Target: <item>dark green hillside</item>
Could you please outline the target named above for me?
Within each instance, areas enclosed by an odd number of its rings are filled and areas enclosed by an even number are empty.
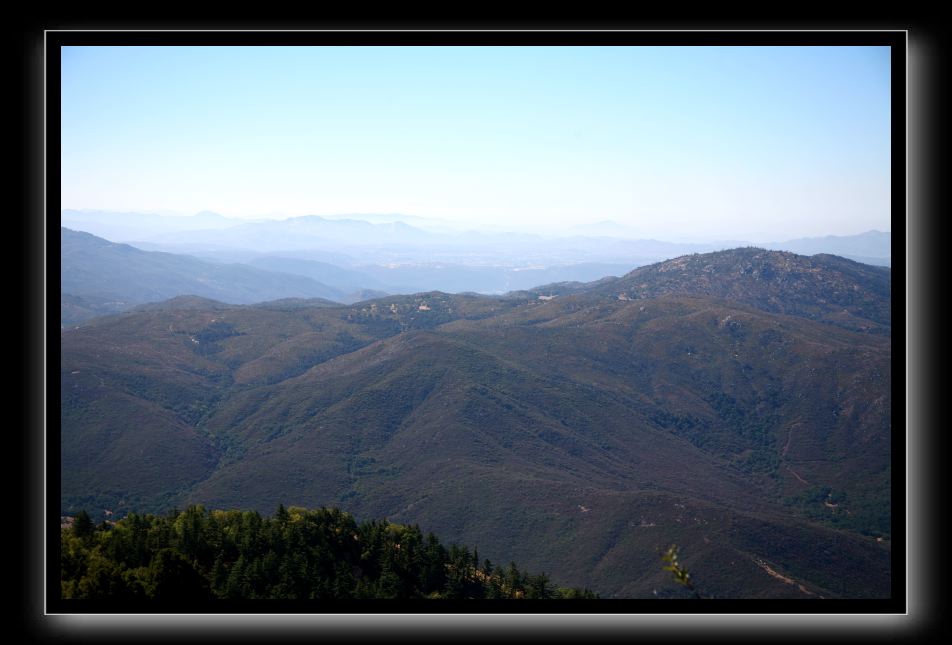
[[[533,567],[542,548],[566,564],[566,573],[587,576],[591,563],[569,564],[579,555],[574,537],[584,523],[608,523],[642,521],[618,504],[619,499],[640,499],[646,491],[666,492],[692,507],[731,509],[725,517],[778,517],[803,510],[785,500],[809,489],[797,477],[822,483],[852,500],[849,517],[874,519],[844,526],[888,535],[888,491],[870,494],[858,474],[889,469],[888,409],[867,400],[868,389],[850,390],[856,374],[888,397],[888,383],[874,377],[887,355],[888,340],[826,328],[802,319],[773,317],[751,309],[732,309],[717,301],[661,299],[639,325],[640,304],[615,301],[542,322],[544,307],[476,322],[458,321],[438,332],[408,332],[322,364],[261,394],[247,391],[208,422],[215,432],[230,433],[249,448],[239,465],[218,472],[195,488],[189,499],[217,505],[235,504],[239,498],[263,509],[288,490],[299,491],[295,504],[343,503],[366,515],[386,514],[402,521],[424,521],[450,536],[510,549]],[[813,369],[824,374],[807,402],[786,393]],[[853,410],[838,425],[816,415],[821,401]],[[841,516],[817,499],[805,517],[831,521]],[[644,532],[643,538],[679,540],[673,519],[665,530]],[[763,343],[776,335],[784,354],[763,359]],[[523,315],[537,322],[527,327],[510,321]],[[868,347],[860,351],[844,350],[851,339]],[[574,308],[568,300],[545,307]],[[732,315],[739,327],[719,323]],[[591,578],[581,576],[576,584],[593,585]],[[867,435],[855,444],[857,426]],[[652,554],[655,544],[637,543]],[[541,534],[527,528],[545,526]]]
[[[890,590],[891,452],[891,341],[876,298],[888,302],[888,278],[847,261],[769,253],[754,272],[727,272],[756,249],[686,258],[638,278],[660,292],[620,297],[614,286],[635,276],[555,293],[528,292],[501,298],[435,292],[382,298],[340,307],[293,302],[239,307],[187,298],[95,322],[62,334],[64,508],[153,511],[189,504],[268,511],[280,504],[346,507],[357,516],[426,526],[449,540],[476,545],[491,561],[515,559],[533,570],[559,571],[561,581],[612,596],[649,597],[664,580],[657,555],[672,543],[680,545],[688,567],[716,597],[886,597]],[[864,332],[828,322],[849,293],[860,295],[847,321],[866,320]],[[718,298],[693,293],[710,278],[709,266],[726,275]],[[811,289],[818,309],[803,305]],[[811,277],[793,280],[807,266]]]
[[[129,301],[100,296],[87,296],[83,297],[72,294],[61,294],[61,327],[67,327],[74,326],[86,320],[101,316],[115,314],[129,309],[135,304]]]
[[[543,307],[478,322],[458,321],[441,329],[470,340],[498,356],[517,357],[528,369],[567,381],[583,381],[624,401],[656,427],[667,429],[705,451],[727,459],[765,492],[794,497],[820,481],[856,502],[851,512],[864,515],[879,508],[881,521],[863,527],[877,534],[889,533],[888,496],[870,495],[869,482],[876,481],[875,488],[888,481],[890,458],[890,344],[887,338],[857,334],[790,316],[774,316],[719,300],[669,297],[643,301],[603,301],[582,296],[553,300]]]
[[[209,474],[209,468],[234,460],[247,449],[232,433],[215,434],[206,422],[216,414],[225,418],[237,408],[231,398],[248,389],[251,402],[268,392],[262,388],[300,374],[315,365],[411,327],[434,327],[427,316],[432,313],[435,321],[452,319],[452,315],[487,315],[500,306],[494,299],[433,293],[418,297],[406,296],[349,307],[329,307],[322,301],[310,307],[299,302],[233,306],[190,295],[145,305],[119,316],[94,320],[81,327],[64,331],[62,342],[62,426],[64,510],[76,510],[91,499],[106,509],[136,499],[144,510],[156,510]],[[172,428],[189,428],[189,443],[168,443],[164,438]],[[143,450],[130,450],[123,427],[142,435]],[[110,454],[116,441],[122,441],[121,468],[116,469]],[[180,473],[173,482],[163,480],[164,473]],[[185,458],[178,450],[206,456]],[[157,450],[144,449],[155,441]],[[429,301],[433,309],[419,309]]]
[[[337,509],[279,508],[275,516],[263,518],[253,511],[209,511],[197,506],[166,516],[132,514],[112,524],[93,527],[84,511],[62,532],[61,585],[63,599],[107,600],[120,603],[150,602],[198,612],[218,600],[279,600],[312,601],[375,599],[561,599],[598,597],[589,590],[556,587],[546,574],[530,575],[514,563],[493,565],[488,559],[480,560],[478,550],[455,544],[445,548],[432,532],[424,535],[419,527],[374,520],[358,523],[352,516]]]

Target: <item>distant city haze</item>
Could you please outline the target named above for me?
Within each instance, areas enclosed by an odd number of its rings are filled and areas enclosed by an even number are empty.
[[[183,215],[209,211],[233,219],[270,220],[312,215],[382,224],[398,220],[433,233],[467,230],[692,242],[739,240],[756,243],[890,231],[890,59],[887,47],[66,47],[62,48],[62,207],[70,211]]]

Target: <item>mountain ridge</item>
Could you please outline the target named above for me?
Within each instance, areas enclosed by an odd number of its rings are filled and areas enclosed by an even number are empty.
[[[318,297],[339,302],[347,299],[345,293],[307,277],[269,271],[241,264],[214,264],[191,257],[155,251],[142,251],[130,245],[110,242],[87,233],[61,228],[61,284],[63,324],[73,324],[97,315],[115,313],[135,306],[187,294],[244,304],[287,297]]]
[[[360,515],[414,522],[454,539],[477,544],[491,559],[505,552],[539,570],[559,561],[567,583],[594,589],[605,597],[648,597],[658,581],[656,552],[673,542],[700,556],[696,571],[719,597],[887,597],[890,585],[891,343],[887,316],[866,329],[835,324],[843,293],[861,295],[851,307],[889,308],[890,274],[830,258],[808,259],[756,249],[671,260],[561,295],[529,291],[498,297],[432,292],[380,298],[347,306],[223,307],[187,299],[182,306],[150,307],[63,333],[64,511],[93,497],[113,509],[122,500],[146,506],[199,503],[220,507],[273,508],[276,501],[307,506],[341,503]],[[137,428],[149,441],[150,455],[130,459],[120,473],[108,465],[130,409],[149,410]],[[194,431],[191,454],[207,454],[206,462],[192,463],[163,448],[163,437],[177,427]],[[723,296],[698,293],[710,265],[728,280]],[[782,296],[820,292],[828,305],[815,310]],[[173,486],[157,476],[166,462],[181,474]],[[747,285],[749,303],[727,297]],[[807,593],[770,574],[767,569],[801,584]],[[795,277],[808,286],[785,289]]]
[[[543,296],[588,293],[631,300],[650,298],[669,293],[720,297],[747,304],[775,313],[793,313],[856,330],[888,334],[891,323],[891,269],[878,267],[827,254],[807,256],[755,247],[746,247],[713,253],[685,255],[637,268],[618,278],[604,278],[593,283],[558,283],[543,285],[521,293]]]

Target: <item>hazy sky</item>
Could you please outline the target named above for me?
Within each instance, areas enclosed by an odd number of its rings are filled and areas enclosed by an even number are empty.
[[[887,47],[64,47],[62,54],[62,208],[150,212],[208,210],[239,217],[355,213],[403,213],[496,228],[551,230],[608,219],[631,227],[648,237],[773,239],[890,229],[890,59]]]

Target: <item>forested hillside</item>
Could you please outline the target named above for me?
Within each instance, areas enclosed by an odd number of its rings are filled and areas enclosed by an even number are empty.
[[[351,515],[336,509],[279,508],[274,517],[264,517],[253,511],[210,511],[194,505],[182,512],[160,516],[132,514],[112,524],[104,522],[96,527],[84,511],[62,529],[61,579],[62,598],[104,600],[123,602],[148,600],[174,603],[249,599],[307,600],[388,599],[554,599],[598,597],[589,590],[557,587],[545,573],[531,575],[512,562],[502,565],[479,559],[478,550],[455,544],[444,547],[433,533],[424,534],[419,527],[374,520],[357,523]]]
[[[519,561],[532,570],[557,571],[567,585],[597,589],[603,597],[650,597],[667,578],[657,565],[657,552],[675,542],[693,555],[692,570],[705,579],[710,594],[722,598],[888,597],[891,589],[892,484],[891,325],[890,272],[837,258],[805,257],[754,248],[676,259],[588,285],[556,285],[499,297],[433,292],[381,298],[343,307],[297,300],[237,307],[186,296],[91,322],[62,333],[61,404],[62,513],[74,514],[84,507],[100,521],[107,513],[162,513],[193,504],[269,512],[281,503],[309,508],[341,506],[361,519],[381,517],[426,527],[448,540],[477,545],[485,558]]]

